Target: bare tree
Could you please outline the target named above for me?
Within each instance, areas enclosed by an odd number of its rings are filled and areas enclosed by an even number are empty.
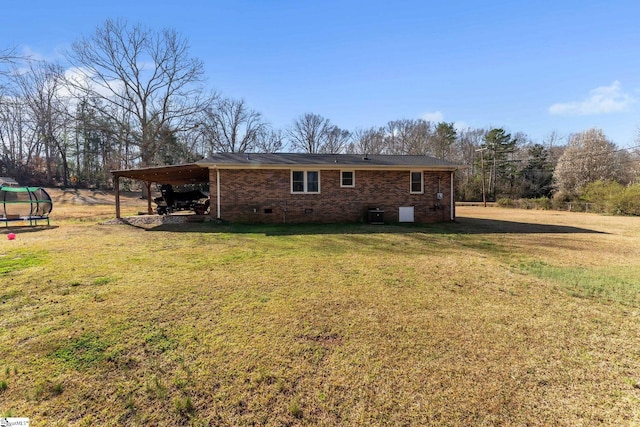
[[[479,149],[484,142],[484,138],[487,131],[484,129],[476,129],[468,128],[458,132],[455,148],[455,154],[452,160],[460,164],[467,165],[470,167],[458,172],[460,174],[464,174],[465,177],[470,178],[476,173],[475,169],[476,161],[478,154],[477,150]]]
[[[421,119],[403,119],[388,122],[386,129],[386,149],[391,154],[406,154],[419,155],[432,154],[432,140],[434,136],[434,132],[431,123]]]
[[[26,107],[22,99],[14,96],[1,96],[0,101],[0,173],[12,176],[19,176],[22,168],[28,164],[32,149],[33,133],[28,131],[28,125],[30,121],[30,116]]]
[[[156,32],[138,24],[131,26],[120,20],[108,20],[90,36],[77,39],[66,56],[80,77],[69,80],[72,86],[90,97],[103,99],[105,107],[102,112],[124,130],[133,129],[138,135],[139,153],[142,165],[150,165],[159,146],[163,143],[162,136],[168,127],[176,132],[193,126],[192,119],[210,105],[211,96],[203,96],[203,65],[200,60],[190,57],[188,42],[171,28]]]
[[[555,131],[551,131],[543,140],[542,144],[546,147],[549,153],[549,161],[554,169],[566,146],[566,142],[567,138],[560,135]]]
[[[74,124],[74,137],[73,152],[75,167],[75,175],[78,181],[90,183],[99,186],[109,186],[111,182],[110,170],[128,168],[127,155],[127,149],[132,143],[132,136],[123,131],[107,116],[101,113],[106,107],[102,99],[89,99],[85,97],[75,99]]]
[[[203,131],[210,141],[212,151],[223,152],[240,153],[254,150],[266,129],[266,125],[263,121],[260,113],[248,108],[244,100],[235,100],[226,98],[217,101],[214,110],[209,110],[205,115],[204,129]]]
[[[256,152],[271,153],[275,153],[279,151],[283,148],[284,144],[284,138],[282,130],[276,130],[264,128],[259,136],[256,144],[254,148]]]
[[[10,69],[8,66],[17,62],[21,59],[16,53],[16,48],[10,48],[0,49],[0,77],[6,77],[11,74]],[[0,90],[2,90],[4,86],[2,81],[0,81]]]
[[[65,186],[69,175],[69,170],[67,158],[68,151],[66,133],[69,123],[69,118],[65,100],[62,95],[62,66],[37,62],[32,62],[27,72],[16,73],[14,77],[21,97],[30,114],[37,145],[36,150],[42,150],[45,160],[46,180],[51,183],[54,176],[54,170],[59,156],[62,168],[61,174]]]
[[[630,177],[630,182],[636,184],[640,184],[640,149],[636,148],[628,152],[628,169]],[[640,134],[639,137],[640,140]]]
[[[15,52],[15,48],[0,49],[0,149],[0,173],[5,174],[14,174],[22,159],[22,122],[24,109],[21,101],[8,94],[7,81],[4,79],[10,75],[9,65],[14,63],[17,59]]]
[[[364,130],[356,130],[353,135],[352,141],[347,148],[347,152],[354,154],[382,154],[386,152],[385,137],[385,132],[384,128],[372,128]]]
[[[320,152],[327,154],[335,154],[344,153],[347,148],[349,142],[351,138],[351,134],[348,130],[341,129],[337,126],[332,126],[329,130],[326,136],[325,141],[321,148],[320,147]]]
[[[329,120],[317,114],[308,113],[294,120],[292,127],[287,130],[288,138],[293,149],[299,151],[313,154],[321,152],[326,143],[329,134],[333,128]]]
[[[451,160],[459,164],[468,166],[460,169],[456,173],[456,178],[459,184],[456,192],[462,200],[479,200],[482,196],[482,181],[484,177],[482,174],[482,158],[485,154],[479,150],[484,142],[484,138],[487,131],[483,129],[476,129],[468,128],[458,132],[456,142],[454,146],[454,153]]]

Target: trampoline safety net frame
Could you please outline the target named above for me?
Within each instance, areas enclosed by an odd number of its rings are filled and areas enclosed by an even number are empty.
[[[21,218],[25,219],[36,218],[47,218],[52,210],[52,200],[49,194],[41,187],[18,187],[0,186],[0,218]]]

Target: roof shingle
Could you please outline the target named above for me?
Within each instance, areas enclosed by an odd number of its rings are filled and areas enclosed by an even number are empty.
[[[351,154],[317,154],[295,153],[217,153],[196,163],[202,165],[249,166],[257,167],[264,166],[293,166],[297,165],[320,166],[332,166],[339,165],[343,167],[356,167],[360,168],[371,167],[377,168],[392,167],[420,167],[453,170],[461,166],[451,162],[424,155],[373,155]]]

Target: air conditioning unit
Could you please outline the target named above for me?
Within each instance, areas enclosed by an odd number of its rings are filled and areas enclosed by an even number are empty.
[[[371,224],[384,224],[384,211],[376,208],[377,209],[369,209],[368,211],[367,222]]]

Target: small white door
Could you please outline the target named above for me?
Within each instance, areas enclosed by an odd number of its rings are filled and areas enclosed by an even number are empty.
[[[408,207],[400,207],[399,210],[399,222],[414,222],[414,208],[415,207],[412,206]]]

